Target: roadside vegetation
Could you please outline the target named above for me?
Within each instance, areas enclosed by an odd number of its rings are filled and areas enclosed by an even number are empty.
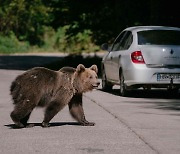
[[[178,18],[177,6],[175,2],[170,3],[162,0],[121,0],[117,1],[101,0],[45,0],[47,1],[39,0],[0,0],[0,53],[6,54],[30,52],[57,52],[72,53],[95,52],[100,51],[100,45],[105,42],[111,42],[121,30],[129,26],[144,25],[163,25],[180,27],[180,24]],[[169,11],[162,11],[167,10]]]
[[[38,52],[57,52],[80,54],[83,52],[88,52],[86,53],[92,52],[96,52],[100,49],[99,46],[92,42],[91,37],[91,31],[89,30],[85,30],[82,32],[80,32],[68,39],[67,38],[66,33],[65,35],[67,26],[65,26],[57,29],[57,31],[56,31],[50,27],[46,27],[45,29],[46,29],[42,37],[41,44],[32,44],[27,40],[19,40],[15,34],[12,31],[7,35],[0,34],[0,53],[5,54],[19,53]]]

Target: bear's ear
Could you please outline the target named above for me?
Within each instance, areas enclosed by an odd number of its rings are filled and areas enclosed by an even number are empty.
[[[93,65],[89,68],[92,70],[96,72],[97,73],[98,73],[98,69],[96,65]]]
[[[80,73],[84,71],[85,71],[85,66],[83,64],[79,64],[76,69],[77,72]]]

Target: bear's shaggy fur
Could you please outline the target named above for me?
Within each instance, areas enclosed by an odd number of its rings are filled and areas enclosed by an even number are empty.
[[[45,112],[44,119],[42,123],[42,127],[48,127],[50,121],[65,105],[69,104],[69,110],[72,116],[82,125],[94,125],[94,123],[88,122],[85,117],[82,105],[82,94],[85,92],[90,91],[95,88],[100,84],[98,80],[97,75],[98,70],[96,65],[93,65],[89,68],[85,68],[83,64],[79,64],[76,69],[71,67],[64,67],[57,71],[50,70],[46,68],[41,67],[37,67],[33,68],[18,76],[12,83],[10,90],[14,104],[14,109],[10,115],[12,119],[17,127],[24,127],[28,126],[27,122],[33,109],[38,106],[45,107]]]

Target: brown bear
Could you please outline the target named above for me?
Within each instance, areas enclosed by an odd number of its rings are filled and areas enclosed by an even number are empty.
[[[92,122],[88,122],[85,118],[82,103],[82,94],[85,92],[90,91],[98,87],[100,83],[98,80],[97,74],[98,70],[96,65],[93,65],[89,68],[85,68],[83,64],[78,64],[77,68],[69,67],[64,67],[57,71],[52,70],[42,67],[36,67],[31,69],[20,75],[13,81],[11,85],[10,90],[14,104],[14,109],[10,115],[12,119],[16,126],[21,128],[24,127],[28,127],[27,122],[33,109],[38,106],[41,107],[45,107],[45,112],[44,119],[42,123],[42,127],[48,127],[51,119],[62,109],[68,104],[69,106],[69,110],[71,114],[81,125],[88,126],[92,126],[95,124]]]

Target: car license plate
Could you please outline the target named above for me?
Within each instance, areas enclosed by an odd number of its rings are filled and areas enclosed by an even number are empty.
[[[171,81],[169,80],[173,79],[173,81],[180,81],[180,73],[166,74],[168,73],[158,73],[157,76],[157,81]]]

